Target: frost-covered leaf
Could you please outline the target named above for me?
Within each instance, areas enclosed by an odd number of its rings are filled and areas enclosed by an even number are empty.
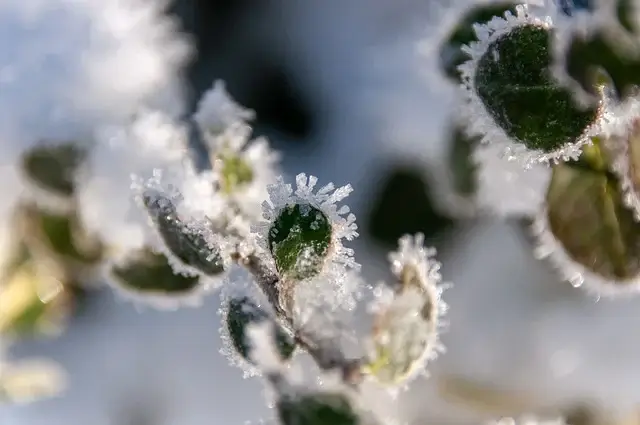
[[[64,286],[66,282],[60,282],[55,276],[55,271],[41,264],[38,269],[37,258],[30,257],[28,251],[23,248],[11,266],[7,268],[0,284],[0,333],[7,333],[22,336],[43,333],[47,334],[59,332],[71,309],[72,294],[70,288]]]
[[[420,368],[424,367],[426,358],[432,355],[435,349],[434,344],[438,341],[433,334],[436,330],[432,315],[433,310],[439,308],[419,288],[409,287],[395,295],[392,301],[377,315],[372,337],[373,348],[370,360],[366,367],[366,372],[382,383],[392,385],[403,383],[417,373]]]
[[[57,395],[66,387],[66,374],[58,365],[47,360],[40,360],[30,359],[12,363],[0,365],[0,405],[5,403],[10,404],[22,404]]]
[[[547,196],[547,217],[550,230],[571,259],[595,275],[611,283],[622,285],[629,283],[640,275],[640,224],[634,220],[633,212],[625,208],[617,179],[605,170],[597,170],[598,164],[588,166],[583,163],[559,165],[555,167]]]
[[[136,258],[132,258],[125,264],[113,266],[111,272],[113,276],[119,284],[134,292],[142,294],[163,294],[168,296],[185,294],[193,291],[200,283],[198,277],[175,274],[167,259],[164,255],[151,252],[152,251],[141,251]]]
[[[584,109],[573,100],[571,92],[556,83],[550,73],[551,56],[550,47],[551,30],[540,25],[522,25],[499,37],[489,45],[487,50],[478,62],[475,78],[475,87],[480,98],[495,121],[508,135],[532,150],[540,150],[547,153],[558,150],[582,137],[587,128],[597,120],[599,111],[595,107]]]
[[[448,77],[455,81],[460,82],[461,77],[457,67],[469,58],[461,48],[462,45],[468,44],[476,38],[473,29],[473,24],[488,22],[493,16],[501,16],[507,11],[515,12],[515,8],[516,2],[508,1],[500,1],[493,3],[480,6],[473,9],[462,18],[457,26],[443,44],[440,51],[441,65]]]
[[[319,275],[331,246],[332,230],[331,224],[327,216],[320,210],[308,204],[293,204],[283,208],[271,227],[268,237],[268,243],[278,271],[288,279],[297,280],[303,280]]]
[[[441,264],[434,257],[436,253],[435,249],[424,247],[424,234],[404,235],[398,242],[399,248],[389,254],[391,270],[397,279],[392,288],[379,287],[375,292],[378,302],[372,306],[375,317],[374,328],[370,339],[368,361],[364,371],[386,385],[396,386],[407,382],[424,371],[427,361],[435,358],[442,347],[439,341],[439,333],[441,325],[441,316],[445,314],[447,307],[441,297],[442,293],[448,285],[443,284],[440,272]]]
[[[207,275],[214,276],[222,274],[225,270],[224,262],[219,247],[213,247],[211,242],[204,236],[202,226],[190,226],[180,219],[173,203],[168,197],[154,192],[143,195],[144,202],[156,226],[161,237],[171,254],[187,266]]]
[[[82,148],[75,144],[71,143],[62,143],[64,144],[44,145],[38,146],[25,153],[23,157],[23,167],[28,177],[38,186],[62,196],[70,197],[73,193],[75,185],[75,173],[85,157],[85,153]]]
[[[356,425],[360,423],[358,416],[350,404],[349,400],[342,395],[330,393],[317,393],[313,394],[306,394],[286,396],[280,399],[276,404],[277,413],[282,425]]]
[[[258,324],[268,321],[273,323],[275,331],[275,346],[283,360],[287,360],[293,355],[296,345],[292,337],[276,323],[276,320],[264,309],[247,297],[240,298],[232,298],[229,302],[226,318],[226,324],[229,335],[236,351],[247,361],[252,362],[251,357],[251,342],[247,334],[247,328],[253,324]]]
[[[343,240],[351,241],[358,236],[355,215],[351,213],[349,207],[337,204],[348,196],[353,188],[349,185],[336,188],[331,182],[315,190],[318,181],[316,177],[301,173],[296,176],[296,187],[295,192],[290,184],[285,184],[281,176],[277,178],[276,183],[266,186],[270,198],[262,204],[262,219],[250,226],[259,249],[258,254],[269,267],[280,274],[283,281],[287,281],[289,288],[293,289],[293,283],[322,275],[343,282],[349,269],[358,270],[361,266],[353,260],[353,250],[343,245]]]

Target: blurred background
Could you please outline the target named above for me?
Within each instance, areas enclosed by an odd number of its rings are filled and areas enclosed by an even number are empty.
[[[434,70],[422,65],[417,46],[433,17],[428,0],[179,0],[168,13],[175,14],[193,37],[198,53],[189,70],[192,104],[218,79],[226,80],[228,92],[241,104],[256,111],[255,133],[268,136],[274,148],[282,152],[283,169],[290,177],[302,171],[339,185],[350,183],[356,188],[348,203],[358,218],[361,236],[352,246],[366,278],[372,282],[388,277],[386,254],[403,233],[423,232],[438,249],[445,279],[455,284],[444,296],[450,306],[448,331],[441,337],[448,351],[430,365],[431,378],[414,384],[397,407],[409,424],[477,424],[492,418],[527,413],[568,415],[572,424],[639,424],[636,405],[640,400],[640,344],[636,324],[640,325],[640,300],[599,300],[557,280],[548,266],[533,259],[526,223],[516,220],[472,219],[465,196],[450,198],[444,189],[454,185],[462,194],[469,192],[469,181],[455,179],[468,168],[464,151],[459,151],[452,122],[456,112],[453,96],[443,96],[455,83],[429,74]],[[163,312],[133,307],[107,288],[92,291],[78,299],[65,332],[58,337],[21,340],[11,351],[16,358],[33,355],[53,358],[69,372],[69,387],[63,395],[27,406],[0,407],[0,425],[196,425],[261,423],[260,419],[269,417],[260,380],[243,378],[220,353],[218,296],[208,297],[202,308]]]

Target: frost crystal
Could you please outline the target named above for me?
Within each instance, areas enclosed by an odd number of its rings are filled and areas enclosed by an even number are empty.
[[[487,56],[496,43],[524,28],[539,28],[549,33],[552,28],[551,18],[542,19],[532,15],[526,5],[516,7],[517,15],[506,12],[503,18],[495,17],[485,25],[475,26],[478,41],[464,47],[464,51],[472,58],[459,67],[463,77],[462,86],[465,98],[465,109],[464,114],[468,121],[469,134],[482,136],[482,143],[499,145],[502,154],[509,160],[516,160],[527,168],[537,163],[556,162],[574,159],[580,154],[582,146],[590,143],[592,137],[599,133],[605,115],[602,102],[598,107],[594,120],[587,123],[574,140],[562,144],[559,148],[548,149],[534,146],[527,147],[520,141],[510,136],[496,121],[495,113],[507,111],[499,108],[494,112],[490,112],[485,100],[482,99],[477,83],[481,64],[492,60]],[[578,111],[569,106],[566,112],[570,115]],[[493,61],[498,61],[497,50],[493,50]],[[510,97],[514,94],[505,93]],[[549,88],[558,91],[553,86]],[[559,129],[566,130],[561,125]],[[509,111],[516,111],[512,107]]]

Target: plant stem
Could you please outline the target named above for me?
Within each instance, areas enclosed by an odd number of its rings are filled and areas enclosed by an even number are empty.
[[[283,302],[289,296],[282,293],[283,286],[279,277],[257,256],[252,254],[245,257],[236,252],[232,257],[235,262],[243,267],[252,274],[256,282],[274,308],[278,318],[291,334],[298,345],[305,349],[312,357],[320,368],[324,370],[332,370],[339,369],[342,373],[343,382],[356,387],[363,379],[362,367],[363,359],[348,359],[340,348],[326,340],[321,341],[316,335],[303,329],[296,329],[292,318],[287,309],[283,307]]]

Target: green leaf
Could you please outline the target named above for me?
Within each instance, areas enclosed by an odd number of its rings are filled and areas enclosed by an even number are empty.
[[[235,349],[243,358],[252,363],[251,354],[251,345],[247,333],[247,327],[251,324],[258,324],[268,320],[273,323],[275,331],[275,345],[283,360],[288,360],[294,353],[296,345],[293,339],[282,327],[278,325],[273,317],[249,298],[247,297],[233,298],[229,301],[226,322],[228,331]]]
[[[547,194],[548,212],[548,220],[551,231],[571,258],[595,274],[612,281],[621,282],[635,278],[640,274],[640,224],[635,221],[632,212],[624,206],[618,180],[607,171],[598,171],[598,164],[588,158],[578,163],[562,164],[554,167],[552,178]]]
[[[225,271],[224,263],[219,250],[212,247],[200,230],[187,225],[179,218],[174,205],[170,199],[158,193],[149,193],[144,195],[144,202],[159,231],[161,237],[171,252],[184,264],[210,276],[219,275]]]
[[[276,407],[279,419],[283,425],[356,425],[360,422],[356,413],[351,406],[348,400],[343,395],[328,393],[316,393],[282,398],[277,403]]]
[[[457,67],[469,59],[469,56],[460,48],[464,45],[468,45],[477,38],[473,29],[474,24],[482,24],[487,22],[496,16],[503,16],[505,12],[510,11],[515,15],[515,6],[520,3],[508,1],[504,1],[476,7],[464,15],[447,39],[442,45],[440,51],[441,65],[447,76],[457,83],[461,83],[461,75]]]
[[[547,152],[555,151],[570,143],[575,142],[598,117],[598,108],[583,109],[575,101],[569,90],[559,86],[551,75],[549,68],[552,58],[550,47],[550,30],[534,25],[523,25],[500,37],[491,44],[487,51],[479,61],[475,81],[475,87],[480,98],[497,124],[511,137],[523,144],[529,149]]]
[[[328,255],[333,231],[329,219],[322,211],[308,204],[295,204],[284,207],[274,222],[268,234],[268,243],[275,261],[277,269],[285,278],[296,280],[304,280],[318,275],[321,271],[325,260]]]
[[[23,166],[28,176],[39,186],[50,191],[62,196],[68,197],[73,194],[75,184],[74,180],[76,171],[85,158],[86,152],[76,145],[72,143],[66,143],[53,146],[39,146],[26,153],[23,158]]]
[[[145,250],[138,253],[138,257],[133,259],[124,265],[120,265],[112,267],[112,273],[120,285],[139,293],[156,293],[171,295],[179,295],[189,293],[195,289],[199,284],[199,278],[197,277],[179,275],[175,274],[167,259],[164,255],[154,253],[148,250]]]

